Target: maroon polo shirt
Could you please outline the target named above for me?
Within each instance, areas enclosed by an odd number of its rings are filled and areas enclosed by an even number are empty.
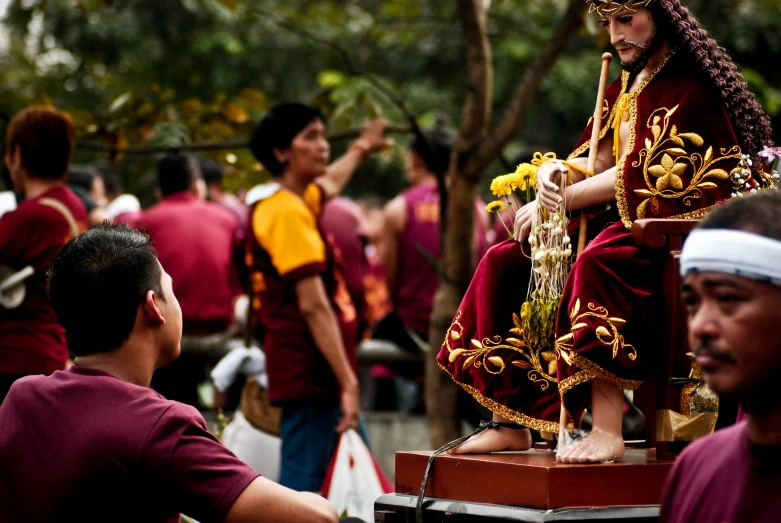
[[[77,231],[84,231],[87,226],[87,214],[83,202],[64,184],[49,190],[34,198],[23,201],[16,210],[5,214],[0,219],[0,264],[17,271],[31,265],[36,273],[25,281],[26,295],[24,302],[18,307],[10,310],[0,307],[0,374],[48,374],[64,367],[68,356],[65,333],[50,305],[46,288],[46,273],[54,257],[64,244],[73,237],[73,229],[65,215],[56,208],[41,202],[54,200],[65,206],[75,220]]]
[[[164,398],[153,390],[126,382],[102,371],[74,365],[67,371],[59,371],[50,376],[30,376],[15,382],[0,410],[0,521],[31,523],[57,521],[90,522],[178,522],[181,512],[200,521],[222,521],[240,494],[259,474],[242,462],[209,433],[203,418],[194,408]]]
[[[181,306],[183,318],[183,334],[188,335],[205,335],[217,333],[227,329],[233,319],[233,304],[240,292],[234,256],[237,248],[238,221],[233,213],[218,204],[199,200],[190,191],[182,191],[165,197],[163,201],[145,211],[136,224],[137,229],[148,231],[158,255],[160,263],[173,280],[173,290]]]

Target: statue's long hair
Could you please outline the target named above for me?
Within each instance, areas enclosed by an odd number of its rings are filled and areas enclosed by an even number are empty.
[[[737,67],[725,49],[721,47],[710,37],[690,11],[677,0],[656,0],[648,5],[659,27],[659,36],[667,41],[681,53],[685,53],[701,71],[719,90],[743,153],[752,157],[755,167],[762,164],[757,154],[764,146],[773,144],[772,126],[768,117],[752,94]]]

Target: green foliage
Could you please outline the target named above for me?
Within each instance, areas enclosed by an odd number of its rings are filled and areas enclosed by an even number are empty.
[[[327,114],[332,132],[357,127],[368,118],[380,115],[394,122],[404,122],[404,113],[365,77],[371,74],[397,95],[425,126],[440,118],[457,128],[466,88],[464,52],[457,2],[422,0],[178,0],[155,2],[141,0],[14,0],[2,25],[10,32],[6,53],[0,53],[0,114],[9,115],[31,103],[49,103],[69,111],[77,124],[80,141],[123,146],[229,140],[248,137],[254,123],[275,101],[299,99],[317,105]],[[545,82],[533,105],[501,159],[485,172],[485,190],[493,177],[503,173],[536,150],[566,155],[592,111],[600,65],[599,54],[610,45],[604,37],[596,37],[593,23],[573,38]],[[732,51],[760,102],[781,129],[781,70],[766,55],[778,57],[781,52],[781,6],[779,0],[692,0],[687,3],[721,45]],[[493,0],[488,24],[495,67],[494,108],[497,117],[505,107],[527,67],[551,36],[566,6],[566,0]],[[390,198],[405,184],[402,175],[405,137],[397,136],[397,147],[366,164],[347,191],[354,196],[367,192]],[[145,204],[151,203],[154,181],[151,156],[110,155],[130,190],[137,192]],[[204,153],[233,168],[228,184],[233,190],[263,181],[265,174],[246,149],[229,149]],[[80,149],[75,160],[84,163],[101,159],[97,153]],[[333,143],[334,156],[345,149],[346,142]]]

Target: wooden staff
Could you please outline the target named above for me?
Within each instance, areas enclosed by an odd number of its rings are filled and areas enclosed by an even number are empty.
[[[612,55],[606,52],[602,56],[602,67],[596,104],[593,117],[592,132],[587,167],[587,171],[594,173],[597,158],[598,144],[601,130],[602,114],[602,109]],[[587,222],[587,216],[584,208],[581,213],[578,246],[577,253],[580,254],[586,248]],[[564,404],[564,400],[562,395],[561,400],[559,438],[559,445],[565,444],[566,438],[566,431],[567,413]]]
[[[606,52],[602,56],[602,67],[596,104],[593,119],[592,132],[587,167],[588,172],[595,172],[595,168],[597,157],[599,137],[601,130],[602,112],[606,87],[612,55]],[[586,208],[581,211],[579,235],[577,254],[579,254],[586,248],[587,223]]]

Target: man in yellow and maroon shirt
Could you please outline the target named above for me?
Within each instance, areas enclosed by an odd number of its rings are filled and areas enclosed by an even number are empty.
[[[341,271],[338,251],[321,232],[319,218],[325,200],[339,193],[360,163],[372,152],[390,144],[383,136],[386,123],[379,120],[369,123],[344,155],[329,166],[330,147],[325,135],[325,118],[318,110],[299,103],[283,103],[272,108],[257,125],[250,142],[251,151],[273,176],[273,183],[252,192],[251,231],[247,239],[247,259],[253,290],[253,309],[257,311],[268,368],[270,401],[282,408],[281,425],[282,452],[279,483],[295,490],[316,491],[320,489],[328,462],[335,448],[339,432],[359,423],[359,396],[355,349],[357,317]]]

